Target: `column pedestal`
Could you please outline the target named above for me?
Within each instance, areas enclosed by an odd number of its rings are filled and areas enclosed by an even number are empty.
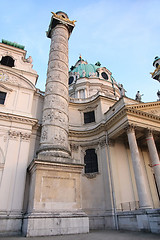
[[[43,162],[35,159],[30,165],[28,169],[30,174],[30,189],[29,200],[28,213],[24,216],[23,225],[23,235],[28,237],[35,236],[45,236],[66,234],[85,233],[89,232],[89,221],[87,216],[81,209],[81,180],[80,176],[83,166],[83,165],[47,162]]]

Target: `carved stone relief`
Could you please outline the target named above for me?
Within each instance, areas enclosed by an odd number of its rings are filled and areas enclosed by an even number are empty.
[[[48,128],[46,128],[45,125],[42,129],[41,136],[41,142],[43,142],[47,140],[48,138]]]
[[[43,117],[42,119],[42,123],[43,125],[48,124],[60,126],[64,128],[64,129],[67,128],[68,128],[68,116],[63,112],[59,110],[55,109],[49,109],[51,110],[44,111]]]
[[[48,95],[45,97],[44,108],[45,109],[52,108],[56,108],[58,111],[58,109],[63,111],[67,113],[68,109],[68,104],[66,99],[58,95],[57,96],[55,95]]]
[[[153,114],[159,116],[160,116],[160,110],[152,109],[154,110],[147,111],[148,113]]]
[[[64,62],[68,62],[68,56],[64,53],[63,52],[51,51],[49,57],[50,59],[55,60],[60,60]]]
[[[8,133],[10,139],[14,139],[17,140],[20,135],[20,132],[18,131],[13,131],[9,130]]]
[[[58,51],[59,52],[60,51],[66,54],[68,54],[68,51],[67,46],[63,45],[65,44],[59,43],[57,42],[59,41],[55,42],[52,44],[51,45],[51,51]]]
[[[31,135],[28,133],[22,133],[21,131],[20,135],[21,139],[27,141],[29,140]]]
[[[66,97],[67,101],[68,99],[68,90],[65,86],[61,84],[57,84],[57,82],[50,82],[46,84],[46,88],[45,93],[46,95],[51,94],[55,94],[59,95],[58,94],[62,96]]]

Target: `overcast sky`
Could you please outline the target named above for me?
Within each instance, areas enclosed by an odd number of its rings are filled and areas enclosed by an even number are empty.
[[[141,101],[148,102],[157,101],[157,90],[160,89],[160,83],[152,79],[150,73],[154,71],[152,63],[155,57],[160,55],[160,0],[68,0],[15,0],[10,0],[6,1],[1,1],[0,6],[1,10],[0,19],[0,35],[1,39],[5,39],[11,41],[24,45],[27,52],[27,57],[31,55],[33,59],[33,67],[37,72],[39,76],[37,87],[44,91],[45,86],[50,40],[46,36],[46,31],[50,22],[51,15],[51,11],[56,12],[60,10],[66,12],[71,20],[78,20],[69,41],[69,66],[73,66],[81,54],[83,59],[90,63],[94,64],[98,61],[112,72],[113,76],[118,83],[122,83],[127,92],[127,96],[134,99],[137,90],[144,94]]]

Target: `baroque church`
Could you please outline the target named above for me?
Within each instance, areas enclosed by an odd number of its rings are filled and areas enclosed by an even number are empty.
[[[86,61],[80,56],[77,62],[68,70],[68,42],[75,25],[75,21],[71,21],[65,12],[52,13],[51,21],[46,36],[51,39],[45,93],[35,87],[38,77],[37,73],[33,68],[31,57],[27,58],[24,46],[4,40],[0,44],[0,235],[48,236],[52,235],[86,233],[93,229],[110,229],[140,231],[147,231],[160,234],[160,106],[160,101],[143,103],[138,96],[136,100],[125,96],[125,90],[122,84],[117,84],[111,72],[99,63],[91,64]],[[156,57],[153,63],[155,70],[152,74],[153,79],[160,81],[160,58]]]

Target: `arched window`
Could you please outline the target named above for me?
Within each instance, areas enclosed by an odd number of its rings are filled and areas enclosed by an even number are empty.
[[[95,151],[95,149],[87,149],[86,152],[86,154],[84,158],[85,169],[85,173],[93,173],[98,172],[98,166],[97,155]]]
[[[2,57],[1,62],[0,60],[1,65],[9,66],[10,67],[14,67],[14,59],[13,58],[9,56],[4,56],[6,57]]]

